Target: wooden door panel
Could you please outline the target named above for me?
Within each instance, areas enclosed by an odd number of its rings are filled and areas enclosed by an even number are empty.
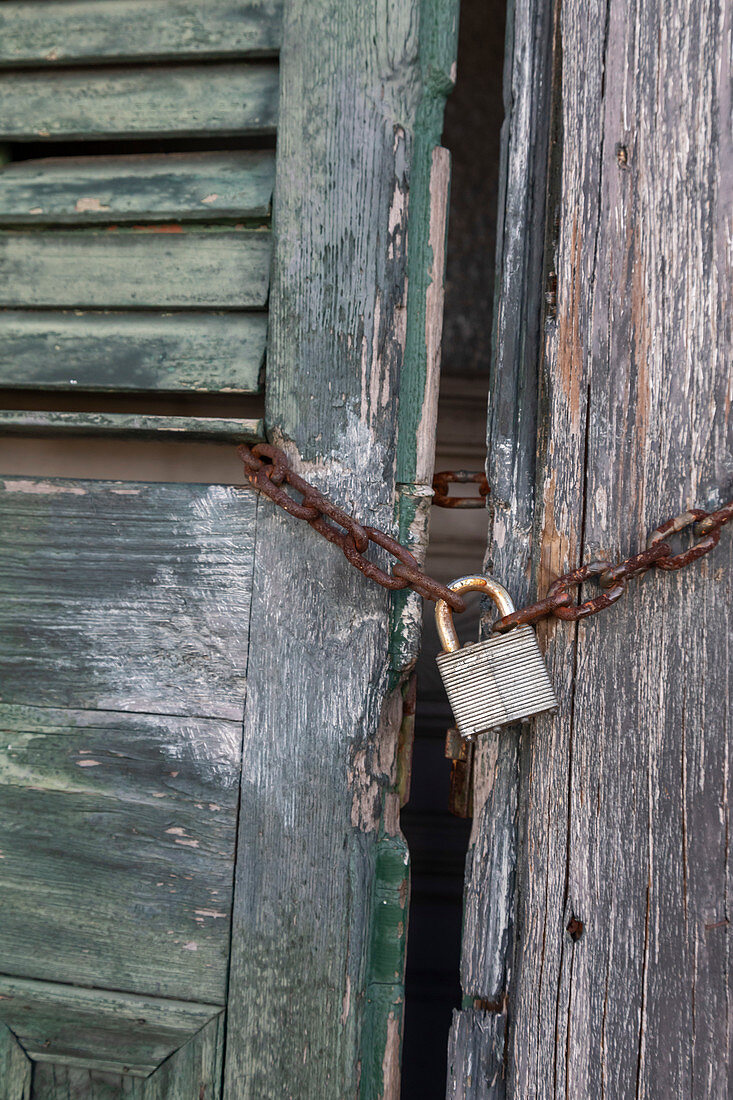
[[[254,493],[225,486],[4,479],[0,493],[0,730],[0,854],[0,960],[0,1016],[31,1060],[145,1078],[179,1050],[191,1073],[198,1059],[186,1045],[223,1011],[226,997],[256,503]],[[50,1098],[54,1078],[50,1072],[38,1078]]]
[[[0,926],[0,965],[6,974],[224,1004],[229,943],[229,913],[239,777],[241,722],[14,706],[0,706],[2,813],[0,820],[2,919]]]
[[[223,486],[7,478],[0,481],[0,517],[3,563],[0,579],[0,672],[3,702],[27,705],[241,720],[244,695],[255,509],[254,493]]]
[[[222,1017],[218,1016],[211,1020],[146,1077],[105,1071],[56,1062],[37,1062],[33,1065],[32,1092],[33,1100],[54,1100],[72,1098],[76,1100],[178,1100],[217,1100],[220,1096],[220,1081],[222,1068],[223,1040]]]
[[[32,1065],[15,1037],[8,1028],[0,1023],[0,1086],[4,1090],[0,1095],[9,1100],[30,1100]]]
[[[165,1060],[209,1023],[221,1015],[221,1007],[169,999],[142,997],[64,984],[2,977],[0,983],[3,1019],[31,1060],[63,1064],[146,1078]]]

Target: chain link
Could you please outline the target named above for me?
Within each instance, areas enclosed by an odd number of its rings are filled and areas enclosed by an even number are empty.
[[[489,493],[488,482],[484,471],[473,471],[459,470],[455,471],[445,470],[435,474],[432,485],[434,493],[432,501],[432,506],[454,509],[466,509],[485,508],[487,497]],[[478,495],[470,496],[449,496],[449,484],[468,484],[475,483],[479,486]]]
[[[390,535],[376,528],[361,525],[351,516],[331,502],[313,486],[294,472],[285,453],[272,444],[258,444],[252,447],[242,443],[238,448],[248,479],[253,487],[268,497],[290,514],[307,522],[321,535],[341,548],[348,561],[370,579],[391,591],[409,587],[432,602],[443,598],[455,612],[464,612],[466,605],[462,598],[447,587],[423,572],[414,556]],[[378,545],[397,559],[390,574],[364,556],[371,542]],[[303,496],[299,503],[282,487],[285,482]]]
[[[494,632],[503,633],[518,625],[536,622],[550,615],[573,621],[598,613],[617,601],[625,593],[627,580],[642,575],[654,567],[669,571],[683,568],[712,550],[718,543],[722,527],[733,519],[733,500],[714,512],[708,513],[700,509],[692,509],[663,523],[653,531],[648,540],[647,549],[614,565],[607,561],[592,561],[560,577],[551,585],[545,598],[496,621],[492,628]],[[578,604],[572,604],[571,590],[593,577],[597,577],[602,594]],[[681,532],[692,526],[697,540],[687,551],[673,555],[671,546],[665,540],[669,535]]]
[[[431,601],[443,600],[457,613],[465,610],[465,602],[458,594],[423,572],[414,556],[386,532],[359,523],[293,470],[285,453],[274,445],[264,443],[251,446],[242,443],[238,449],[248,479],[253,486],[290,514],[309,523],[320,535],[341,548],[349,562],[369,578],[387,589],[400,590],[408,587]],[[618,563],[594,560],[563,575],[553,582],[544,598],[495,621],[493,632],[503,633],[518,625],[532,624],[551,615],[573,621],[593,615],[610,606],[624,595],[628,580],[642,575],[654,567],[669,571],[681,569],[708,553],[717,545],[723,527],[733,519],[733,500],[712,513],[693,508],[661,524],[650,535],[646,549]],[[437,475],[434,484],[444,498],[441,505],[451,507],[474,507],[483,505],[484,489],[483,475],[460,471],[445,471]],[[397,559],[390,574],[365,557],[370,543],[376,544]],[[447,498],[449,482],[478,482],[481,496],[476,498]],[[574,605],[571,591],[592,578],[597,578],[601,594]],[[685,551],[674,554],[666,538],[692,527],[696,541]],[[296,501],[284,488],[285,483],[302,495],[302,501]]]

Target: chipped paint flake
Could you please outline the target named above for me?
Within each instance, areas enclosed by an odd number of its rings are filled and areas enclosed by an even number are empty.
[[[88,213],[110,211],[109,205],[103,205],[99,198],[88,196],[90,197],[80,197],[75,204],[75,210],[79,213]]]

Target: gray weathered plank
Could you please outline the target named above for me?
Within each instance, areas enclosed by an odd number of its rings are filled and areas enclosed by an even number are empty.
[[[6,1026],[0,1023],[0,1095],[3,1100],[31,1100],[31,1084],[32,1066],[16,1039]]]
[[[32,310],[24,311],[0,310],[0,387],[25,389],[142,392],[260,393],[262,385],[267,327],[267,313],[190,313],[55,311]]]
[[[504,1094],[504,1053],[506,1037],[505,1031],[506,1019],[502,1013],[472,1009],[454,1010],[448,1048],[448,1081],[447,1100],[482,1100]]]
[[[87,413],[15,410],[11,411],[0,411],[0,434],[11,434],[45,436],[110,436],[114,435],[144,439],[160,439],[167,438],[232,443],[262,441],[264,432],[261,419],[252,420],[206,417],[164,416],[148,416],[118,413]]]
[[[149,1077],[143,1080],[126,1074],[121,1075],[48,1063],[36,1063],[33,1068],[34,1100],[54,1100],[58,1097],[72,1097],[76,1100],[170,1100],[178,1096],[198,1100],[218,1100],[221,1095],[221,1072],[224,1029],[222,1015],[217,1015],[170,1057]]]
[[[225,995],[239,770],[240,724],[220,720],[0,705],[0,798],[4,809],[0,823],[0,887],[3,899],[0,950],[5,974],[223,1004]]]
[[[245,680],[255,508],[254,493],[221,486],[4,478],[0,484],[0,516],[4,550],[0,580],[0,665],[5,703],[241,719]]]
[[[7,977],[0,977],[0,1018],[16,1036],[31,1060],[67,1065],[144,1077],[155,1071],[162,1062],[207,1024],[221,1014],[221,1009],[214,1005],[130,996],[125,994]]]
[[[105,67],[91,70],[62,69],[51,73],[17,72],[0,74],[0,140],[70,139],[249,134],[270,134],[275,133],[278,95],[278,69],[275,64],[180,65],[130,69]]]
[[[0,171],[0,224],[61,224],[78,225],[151,221],[211,221],[225,219],[266,219],[269,214],[274,178],[274,153],[268,149],[243,152],[58,158],[11,162]]]
[[[385,593],[356,574],[338,549],[269,504],[262,503],[258,534],[244,745],[244,758],[224,1095],[233,1100],[310,1096],[333,1100],[398,1096],[402,961],[398,951],[388,974],[380,970],[379,944],[395,944],[405,907],[376,905],[380,846],[402,846],[399,883],[389,883],[405,900],[407,856],[399,829],[395,772],[402,692],[390,690],[388,604]],[[405,341],[407,193],[421,83],[418,46],[436,30],[428,18],[420,30],[418,12],[429,4],[294,0],[287,8],[281,66],[283,84],[274,218],[277,227],[268,354],[267,429],[295,458],[302,473],[370,524],[389,527],[393,517],[399,376]],[[418,217],[415,233],[428,228]],[[286,683],[274,673],[287,668]]]
[[[5,66],[84,62],[135,60],[172,60],[183,57],[210,58],[269,56],[277,53],[281,36],[282,0],[166,0],[164,5],[149,4],[149,0],[118,0],[114,3],[97,0],[61,0],[45,5],[41,16],[36,3],[3,2],[0,8],[0,64]]]
[[[562,710],[558,719],[538,721],[522,762],[516,977],[509,1006],[514,1023],[509,1063],[511,1097],[721,1098],[729,1093],[729,886],[730,626],[733,543],[727,531],[710,557],[677,575],[657,573],[635,583],[617,606],[578,625],[555,623],[543,631]],[[556,165],[557,205],[548,212],[556,231],[548,291],[558,299],[547,318],[543,369],[545,412],[535,559],[541,586],[581,558],[618,558],[643,546],[651,527],[691,505],[709,506],[731,496],[730,381],[731,352],[729,239],[731,219],[730,10],[714,2],[628,5],[616,0],[564,0],[561,13],[562,79]],[[570,914],[584,922],[584,933],[575,942],[565,930]]]
[[[267,301],[271,242],[266,230],[180,230],[162,226],[136,230],[55,230],[45,233],[9,230],[0,233],[0,305],[12,307],[142,308],[262,308]]]
[[[495,303],[488,438],[487,475],[491,489],[491,527],[485,569],[508,587],[518,606],[533,595],[535,582],[531,570],[537,426],[538,363],[541,347],[542,276],[545,224],[545,185],[551,85],[552,6],[540,0],[514,0],[508,5],[504,93],[506,115],[502,130],[497,251],[497,297]],[[471,1069],[472,1059],[478,1059],[485,1073],[483,1098],[497,1100],[505,1095],[504,1054],[496,1035],[506,1035],[505,994],[510,975],[514,917],[514,881],[517,839],[517,780],[521,734],[517,728],[482,737],[475,748],[474,818],[466,865],[461,980],[464,996],[492,1004],[497,1024],[489,1026],[484,1014],[467,1008],[454,1016],[449,1064],[447,1097],[478,1095]]]

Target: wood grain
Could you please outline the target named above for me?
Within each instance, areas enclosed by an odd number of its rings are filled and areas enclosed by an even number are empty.
[[[251,65],[244,62],[239,64],[201,65],[140,66],[133,69],[103,67],[96,70],[61,69],[51,73],[17,72],[0,74],[0,140],[15,141],[46,139],[125,138],[242,134],[273,134],[277,123],[278,71],[276,64],[263,63]]]
[[[216,1016],[144,1080],[126,1073],[122,1075],[50,1063],[35,1063],[33,1067],[33,1100],[55,1100],[59,1097],[72,1097],[76,1100],[169,1100],[177,1096],[199,1100],[218,1100],[221,1094],[220,1088],[223,1047],[223,1031],[222,1016]]]
[[[215,486],[4,478],[0,498],[4,552],[0,584],[0,662],[4,702],[27,705],[241,720],[244,692],[256,500],[252,491]]]
[[[508,6],[504,93],[506,115],[502,131],[497,228],[497,277],[489,403],[487,475],[491,489],[490,537],[484,568],[508,588],[518,607],[535,593],[536,582],[531,570],[539,379],[538,362],[541,350],[542,276],[545,228],[545,185],[552,74],[552,7],[536,0],[516,0]],[[504,1047],[508,1026],[504,1009],[506,988],[510,980],[514,922],[514,880],[517,855],[517,790],[521,729],[512,727],[479,739],[474,761],[474,820],[466,863],[461,971],[461,986],[469,1005],[476,997],[494,1006],[489,1012],[465,1008],[454,1014],[450,1047],[447,1097],[478,1096],[498,1100],[505,1096]]]
[[[447,1100],[481,1100],[502,1094],[506,1020],[503,1013],[465,1008],[454,1012],[448,1047],[448,1081]]]
[[[171,1000],[136,997],[118,993],[0,976],[0,1017],[32,1061],[75,1066],[146,1078],[168,1057],[222,1012],[216,1006]]]
[[[274,55],[279,47],[282,15],[282,0],[167,0],[163,9],[144,0],[118,0],[113,4],[98,0],[58,0],[46,8],[41,19],[34,3],[10,1],[0,7],[0,63],[6,66],[23,65],[53,66],[58,63],[133,60],[169,60],[184,57],[199,59]]]
[[[146,416],[117,413],[81,413],[17,410],[8,412],[0,411],[0,435],[48,436],[59,437],[104,437],[119,436],[143,439],[183,439],[194,441],[208,441],[232,444],[262,440],[264,436],[262,420],[238,420],[226,418],[171,416]]]
[[[221,229],[165,232],[165,226],[143,230],[116,230],[112,227],[102,230],[58,230],[42,233],[10,229],[0,233],[0,305],[11,307],[113,308],[260,308],[267,302],[271,244],[267,230]]]
[[[232,1100],[298,1095],[340,1100],[347,1096],[398,1096],[402,958],[384,980],[367,981],[374,958],[370,947],[380,838],[401,846],[401,889],[407,890],[404,842],[399,832],[396,760],[401,714],[401,691],[390,690],[387,594],[355,573],[337,549],[265,503],[259,520],[244,745],[244,759],[224,1093]],[[274,220],[277,230],[271,298],[267,420],[273,440],[285,446],[303,474],[369,524],[390,527],[394,506],[397,397],[405,337],[407,200],[416,113],[421,91],[417,4],[294,0],[286,12],[281,64],[282,94]]]
[[[0,949],[6,974],[55,982],[69,982],[222,1005],[225,996],[239,771],[239,724],[208,719],[1,705],[0,783],[4,810],[0,827],[0,886],[4,899]]]
[[[224,219],[263,220],[269,216],[274,177],[274,153],[269,150],[253,150],[244,152],[48,158],[11,162],[0,171],[0,225],[82,225],[156,221],[212,221]]]
[[[730,663],[731,542],[725,535],[711,557],[680,574],[649,574],[614,608],[579,625],[552,623],[541,631],[562,708],[558,719],[540,719],[521,747],[516,938],[507,1095],[520,1098],[615,1096],[692,1098],[727,1095],[728,957],[727,938]],[[715,3],[624,5],[614,0],[589,4],[565,0],[560,17],[561,79],[551,173],[539,469],[533,566],[539,587],[579,560],[623,557],[643,546],[651,527],[691,505],[713,506],[730,496],[730,322],[731,134],[719,121],[730,113],[730,14]],[[573,915],[585,926],[576,941],[565,930]]]
[[[8,1028],[0,1023],[0,1089],[3,1100],[30,1100],[31,1094],[31,1084],[32,1066],[19,1044]]]
[[[185,313],[86,311],[0,310],[0,386],[5,388],[153,393],[260,393],[262,386],[267,326],[267,313]]]

